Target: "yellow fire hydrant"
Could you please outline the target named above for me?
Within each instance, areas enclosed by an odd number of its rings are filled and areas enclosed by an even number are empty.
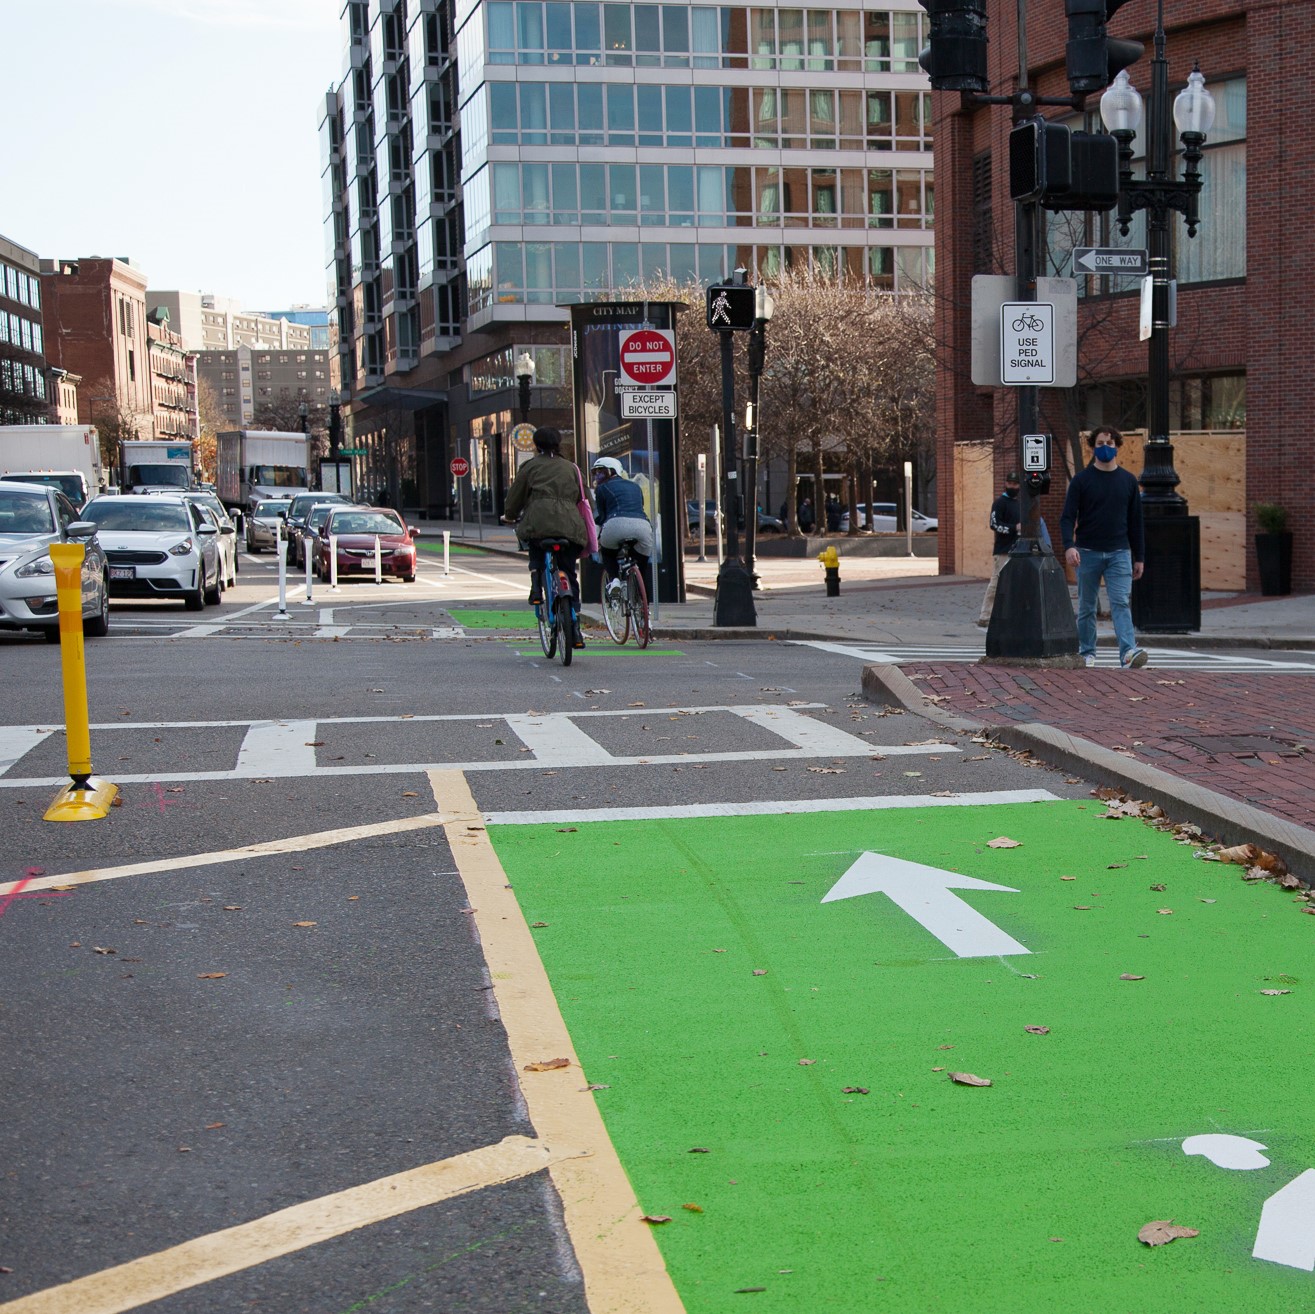
[[[817,556],[825,571],[826,581],[826,596],[831,597],[840,596],[839,556],[836,547],[830,546]]]

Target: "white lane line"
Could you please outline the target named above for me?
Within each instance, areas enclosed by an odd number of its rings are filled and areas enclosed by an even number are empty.
[[[505,718],[509,727],[534,754],[536,763],[551,766],[571,766],[595,764],[610,764],[616,760],[611,754],[574,724],[567,714],[511,714]]]
[[[581,1153],[520,1136],[510,1136],[500,1142],[305,1202],[4,1304],[0,1309],[8,1314],[119,1314],[242,1271],[370,1225],[494,1185],[522,1179]]]
[[[183,638],[187,639],[211,637],[223,630],[228,622],[205,622],[204,623],[182,630],[170,637],[177,638]]]
[[[777,749],[725,752],[598,757],[592,751],[587,759],[545,760],[527,756],[512,760],[441,762],[324,766],[294,773],[281,766],[254,770],[219,770],[203,772],[163,771],[139,774],[111,773],[115,784],[151,783],[166,780],[173,782],[230,781],[277,776],[311,778],[421,773],[439,769],[469,773],[568,768],[683,765],[702,763],[769,761],[779,763],[839,756],[830,752],[819,754],[787,746]],[[961,751],[957,746],[937,744],[926,746],[873,746],[866,751],[871,758],[924,754],[944,755]],[[0,776],[0,789],[54,787],[67,784],[68,776],[19,779]]]
[[[250,727],[239,750],[236,774],[248,776],[302,776],[316,772],[316,755],[311,743],[316,737],[316,721],[259,721]]]
[[[443,820],[436,812],[378,823],[373,823],[240,846],[236,848],[141,862],[114,867],[90,869],[61,874],[47,875],[0,885],[0,898],[20,888],[29,891],[95,883],[134,876],[176,871],[285,854],[306,852],[315,849],[350,843],[383,835],[391,835],[440,826]]]
[[[0,776],[4,775],[14,763],[51,737],[55,732],[53,728],[33,725],[0,725]]]
[[[433,627],[431,636],[435,639],[459,639],[467,637],[466,632],[461,626],[447,626],[443,627]]]
[[[906,795],[679,805],[675,806],[491,812],[484,814],[488,825],[505,825],[711,818],[799,813],[818,813],[932,807],[948,807],[1060,801],[1058,796],[1041,789],[968,792],[951,797]]]
[[[764,707],[760,706],[734,710],[745,720],[774,732],[801,749],[805,749],[819,756],[871,756],[886,751],[844,731],[802,715],[794,709],[775,706]]]

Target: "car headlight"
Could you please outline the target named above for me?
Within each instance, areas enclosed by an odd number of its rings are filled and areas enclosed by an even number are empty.
[[[189,536],[169,549],[169,555],[185,556],[191,554],[194,550],[193,541]]]
[[[15,571],[16,577],[28,578],[54,575],[54,565],[49,556],[43,556],[28,563]]]

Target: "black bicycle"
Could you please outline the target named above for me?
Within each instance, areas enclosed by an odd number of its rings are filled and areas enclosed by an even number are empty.
[[[618,548],[617,576],[609,581],[604,573],[602,584],[602,610],[607,630],[615,643],[624,644],[633,631],[637,646],[642,649],[648,645],[651,635],[647,592],[642,572],[633,555],[638,539],[627,539]]]
[[[567,546],[558,540],[545,543],[545,551],[541,572],[542,601],[534,605],[543,652],[550,660],[556,653],[564,666],[569,666],[573,660],[574,637],[578,621],[578,613],[572,594],[569,574],[556,555]]]

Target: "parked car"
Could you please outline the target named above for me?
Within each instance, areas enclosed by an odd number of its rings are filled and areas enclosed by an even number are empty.
[[[109,566],[93,525],[79,515],[72,502],[55,488],[46,485],[0,482],[0,629],[39,631],[48,642],[59,641],[58,601],[50,545],[58,543],[81,542],[85,549],[82,571],[82,611],[84,635],[103,637],[109,630]]]
[[[326,492],[308,492],[297,494],[292,498],[287,511],[285,533],[287,538],[286,559],[289,564],[294,564],[301,559],[301,549],[298,540],[306,519],[312,507],[319,503],[343,505],[352,505],[352,499],[341,494]]]
[[[223,587],[228,588],[236,586],[239,567],[237,545],[237,528],[226,509],[214,493],[202,491],[184,494],[185,499],[201,506],[213,519],[220,536],[218,545],[223,566]]]
[[[245,516],[245,540],[248,551],[259,554],[267,546],[272,549],[276,547],[279,523],[286,517],[291,499],[259,500]]]
[[[83,519],[94,523],[109,565],[110,596],[181,598],[190,611],[220,602],[222,575],[217,526],[206,518],[201,509],[180,495],[143,494],[94,497],[83,511]]]
[[[330,542],[335,541],[338,577],[374,572],[376,538],[379,543],[383,574],[399,575],[405,582],[413,582],[416,570],[416,547],[412,531],[403,522],[397,512],[389,509],[349,506],[331,506],[315,545],[316,574],[322,581],[331,578]]]
[[[785,524],[777,517],[759,509],[758,513],[757,530],[758,534],[777,532],[785,533]],[[707,536],[715,538],[718,532],[718,520],[715,501],[708,499],[704,505],[704,516]],[[691,499],[686,502],[687,523],[689,534],[697,538],[699,530],[697,499]],[[744,518],[740,518],[739,528],[743,532],[745,525]]]
[[[892,502],[872,503],[870,517],[867,504],[858,504],[859,527],[877,532],[894,532],[898,529],[899,518],[897,505]],[[915,508],[913,512],[912,525],[914,533],[937,532],[939,519],[926,515]],[[841,532],[849,532],[849,514],[847,509],[842,515]]]

